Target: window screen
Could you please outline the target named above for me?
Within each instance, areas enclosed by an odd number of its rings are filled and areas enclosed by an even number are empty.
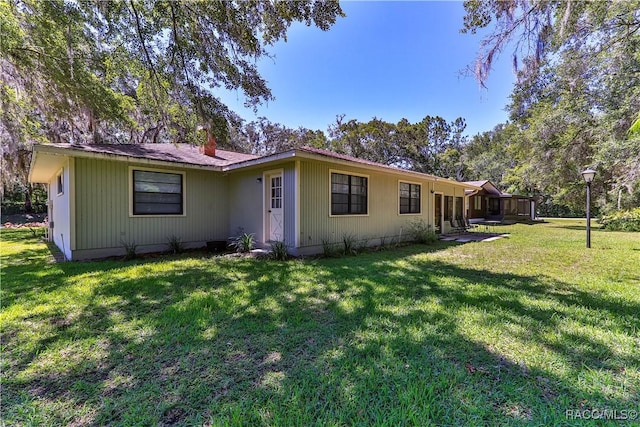
[[[183,214],[183,175],[170,173],[157,172],[138,170],[133,170],[133,215],[179,215]]]
[[[400,182],[400,186],[399,191],[400,214],[421,213],[421,189],[419,184],[413,184]]]
[[[368,178],[364,177],[337,173],[331,173],[331,215],[367,214],[367,196]]]

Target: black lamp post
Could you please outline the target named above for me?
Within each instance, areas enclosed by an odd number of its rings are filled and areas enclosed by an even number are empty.
[[[590,168],[588,168],[581,173],[587,185],[586,198],[586,218],[587,222],[586,227],[586,247],[589,248],[591,247],[590,230],[591,232],[590,225],[590,189],[591,183],[595,175],[596,171]]]

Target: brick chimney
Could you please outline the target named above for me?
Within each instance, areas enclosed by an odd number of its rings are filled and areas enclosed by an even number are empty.
[[[211,157],[215,157],[216,151],[216,141],[215,136],[211,133],[209,129],[206,129],[207,139],[207,140],[204,146],[201,146],[199,151],[203,154]]]

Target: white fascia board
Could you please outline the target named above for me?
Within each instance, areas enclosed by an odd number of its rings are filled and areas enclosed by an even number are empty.
[[[254,166],[258,166],[296,157],[297,155],[296,151],[291,150],[284,152],[275,154],[244,161],[236,163],[223,167],[221,171],[228,172],[248,168]]]

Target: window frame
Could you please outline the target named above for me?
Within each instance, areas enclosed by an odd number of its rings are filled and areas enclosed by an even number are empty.
[[[129,217],[138,218],[150,218],[155,217],[159,218],[176,217],[184,217],[187,215],[186,202],[187,187],[186,172],[169,169],[152,168],[136,166],[129,166],[128,170],[129,188]],[[135,190],[134,171],[142,171],[177,175],[181,175],[181,188],[182,192],[181,202],[182,212],[178,214],[174,213],[164,214],[160,213],[144,214],[138,214],[134,213],[135,203],[134,196],[135,198]]]
[[[490,215],[500,215],[502,211],[502,204],[500,199],[498,198],[488,198],[487,207],[487,213]]]
[[[369,216],[370,208],[370,175],[349,171],[329,169],[328,181],[329,199],[329,217],[364,217]],[[337,174],[351,176],[361,177],[366,179],[366,213],[357,213],[333,214],[333,205],[332,176],[333,174]],[[351,181],[348,186],[351,187]]]
[[[61,168],[59,172],[56,175],[56,192],[57,196],[60,196],[64,195],[64,168]]]
[[[423,198],[422,183],[403,180],[398,180],[398,215],[422,215],[422,206]],[[401,212],[401,187],[403,183],[409,185],[409,212]],[[411,212],[411,186],[418,186],[419,191],[418,206],[419,209],[418,212]]]
[[[464,196],[454,196],[453,217],[454,220],[464,219],[465,215],[464,202]]]
[[[519,198],[517,200],[517,215],[520,216],[530,216],[530,203],[529,199]],[[522,211],[520,208],[522,204]]]
[[[482,200],[481,196],[476,196],[478,195],[472,197],[474,197],[474,211],[478,212],[482,211]]]
[[[454,220],[455,210],[455,205],[454,198],[455,196],[444,194],[443,197],[443,220],[445,223]],[[451,203],[451,210],[449,213],[449,200]]]

